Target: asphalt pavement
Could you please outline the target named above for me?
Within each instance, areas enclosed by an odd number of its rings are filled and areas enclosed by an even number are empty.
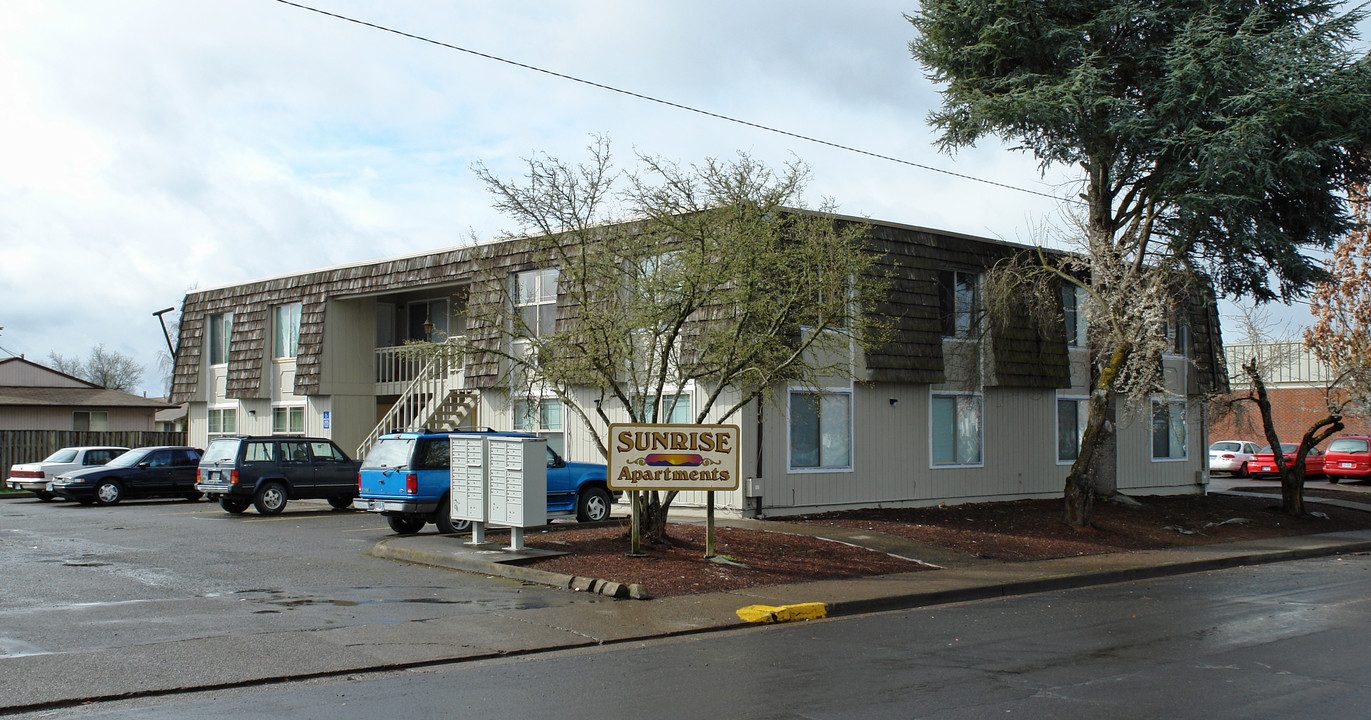
[[[751,623],[841,616],[1071,588],[1371,550],[1371,530],[1017,563],[988,561],[873,532],[763,521],[731,520],[726,524],[777,531],[810,533],[936,565],[940,570],[854,579],[811,582],[642,601],[609,597],[628,594],[629,588],[610,587],[591,578],[560,576],[519,566],[515,555],[496,546],[471,547],[451,536],[427,534],[389,538],[373,547],[374,556],[604,595],[598,602],[562,607],[531,607],[490,612],[474,623],[471,616],[359,627],[196,639],[117,650],[5,657],[5,677],[33,678],[36,682],[8,687],[0,698],[0,714],[108,699],[252,685],[278,681],[382,671],[737,628]],[[165,666],[139,657],[171,652],[179,661],[173,670],[150,674],[146,668]],[[1225,492],[1249,482],[1215,479],[1210,492]],[[43,678],[85,678],[84,683],[50,683]],[[1355,504],[1371,513],[1371,496],[1366,505]],[[1321,499],[1306,497],[1313,509]]]

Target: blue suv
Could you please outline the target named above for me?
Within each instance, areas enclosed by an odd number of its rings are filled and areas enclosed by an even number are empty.
[[[538,437],[527,433],[497,431],[487,428],[463,428],[450,432],[433,432],[421,429],[383,435],[366,454],[359,473],[359,493],[354,508],[381,513],[395,532],[403,534],[417,533],[427,522],[435,524],[440,533],[456,533],[467,529],[470,522],[452,519],[449,499],[450,477],[449,437],[457,436]],[[549,447],[547,453],[547,508],[549,516],[575,515],[581,522],[607,520],[616,494],[607,489],[606,465],[567,461]]]

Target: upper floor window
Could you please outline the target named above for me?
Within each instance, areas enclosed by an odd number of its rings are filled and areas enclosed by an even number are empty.
[[[1188,354],[1189,346],[1189,327],[1183,316],[1178,314],[1169,319],[1166,326],[1167,342],[1167,350],[1168,354],[1184,355]]]
[[[273,342],[273,359],[288,359],[295,358],[298,354],[299,334],[300,330],[302,307],[302,303],[291,303],[291,304],[275,306],[272,310]]]
[[[968,338],[974,333],[976,326],[976,315],[979,304],[978,291],[978,276],[974,273],[959,271],[944,270],[938,272],[938,293],[941,327],[943,337]]]
[[[233,320],[233,313],[224,313],[209,315],[209,364],[223,364],[228,362],[229,350]]]
[[[1085,299],[1086,294],[1084,289],[1075,285],[1067,284],[1061,288],[1063,310],[1064,330],[1068,345],[1072,347],[1087,347],[1087,323]]]
[[[555,268],[519,272],[515,276],[515,293],[514,300],[520,326],[515,328],[516,336],[538,337],[551,335],[555,330],[558,272]]]
[[[1059,397],[1057,399],[1057,459],[1059,463],[1075,462],[1079,454],[1080,442],[1085,426],[1088,399],[1081,397]]]

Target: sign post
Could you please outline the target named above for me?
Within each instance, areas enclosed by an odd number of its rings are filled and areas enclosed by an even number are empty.
[[[714,555],[714,490],[736,490],[739,486],[739,426],[733,425],[611,424],[609,428],[608,485],[611,490],[629,491],[633,500],[631,554],[641,554],[640,542],[638,492],[668,490],[704,491],[708,492],[707,517],[706,558]]]

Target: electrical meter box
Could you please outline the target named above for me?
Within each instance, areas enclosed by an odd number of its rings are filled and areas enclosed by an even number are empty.
[[[485,440],[487,489],[488,497],[486,522],[493,525],[515,527],[534,527],[547,524],[547,457],[546,441],[540,438],[488,437]]]
[[[449,448],[450,458],[450,489],[451,517],[455,520],[465,520],[475,522],[487,522],[486,437],[450,436]]]

